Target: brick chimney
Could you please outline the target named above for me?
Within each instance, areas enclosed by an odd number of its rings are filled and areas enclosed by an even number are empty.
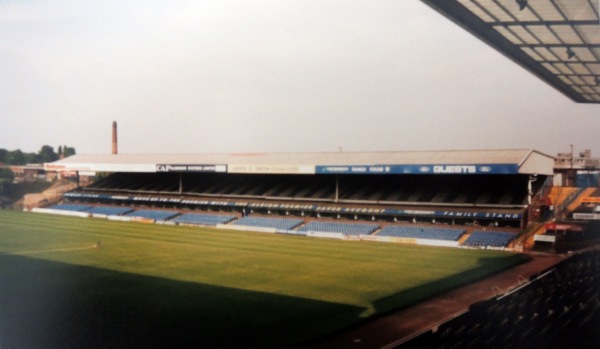
[[[118,148],[117,129],[117,125],[116,121],[113,121],[112,126],[112,154],[118,154]]]

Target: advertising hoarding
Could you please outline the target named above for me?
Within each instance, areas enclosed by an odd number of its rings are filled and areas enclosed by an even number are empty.
[[[316,166],[316,173],[319,174],[518,174],[519,168],[518,164],[407,164],[405,165],[344,165],[340,166],[336,165],[322,165]]]

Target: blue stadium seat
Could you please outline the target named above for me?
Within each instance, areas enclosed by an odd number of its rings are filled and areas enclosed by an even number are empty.
[[[117,216],[123,215],[132,212],[134,209],[130,207],[126,207],[104,206],[97,206],[95,207],[94,207],[90,210],[87,212],[94,214],[112,215]]]
[[[127,214],[125,216],[142,218],[151,219],[159,221],[163,221],[168,220],[180,214],[176,211],[151,210],[137,210]]]
[[[395,349],[412,348],[571,348],[599,348],[598,332],[600,320],[600,289],[598,285],[598,268],[600,268],[600,251],[596,250],[576,254],[566,259],[539,275],[532,276],[530,282],[526,282],[515,290],[471,305],[466,312],[436,326],[435,331],[431,330],[393,348]],[[488,235],[493,232],[480,232]],[[503,235],[513,233],[499,232]]]
[[[389,225],[376,234],[379,236],[387,236],[403,238],[429,239],[436,240],[440,240],[457,241],[465,233],[465,229],[452,228],[430,227],[397,226]]]
[[[245,217],[231,224],[235,225],[268,228],[272,228],[282,230],[291,230],[305,222],[301,219],[276,218],[260,217]]]
[[[480,247],[484,247],[488,246],[493,247],[505,247],[515,238],[517,234],[512,232],[490,231],[474,231],[467,239],[463,244],[465,246]]]
[[[327,222],[323,222],[313,221],[300,228],[298,231],[309,232],[309,231],[320,232],[324,232],[341,233],[345,235],[368,235],[372,233],[380,227],[376,224],[370,224],[348,223]]]
[[[84,211],[88,210],[94,206],[85,205],[73,204],[58,204],[60,205],[55,205],[48,208],[53,209],[69,211],[75,211],[73,212],[80,211]]]

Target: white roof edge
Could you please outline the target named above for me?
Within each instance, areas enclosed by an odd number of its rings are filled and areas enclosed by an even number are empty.
[[[44,165],[47,170],[70,171],[129,172],[158,172],[158,165],[224,165],[233,168],[271,166],[266,173],[301,173],[290,171],[290,167],[297,167],[304,173],[315,173],[314,168],[325,166],[359,166],[388,165],[392,166],[449,165],[509,165],[518,168],[518,173],[528,173],[551,174],[553,166],[546,167],[546,163],[553,163],[555,158],[533,149],[503,149],[499,150],[476,150],[410,151],[348,152],[261,153],[193,154],[79,154]],[[527,164],[535,160],[536,165]],[[540,156],[532,158],[535,154]]]
[[[533,149],[531,149],[529,153],[525,156],[519,165],[519,173],[524,174],[534,174],[549,175],[553,175],[554,171],[554,162],[555,158],[546,154]]]

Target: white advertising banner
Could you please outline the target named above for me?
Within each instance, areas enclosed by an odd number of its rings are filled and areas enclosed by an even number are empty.
[[[315,174],[315,166],[309,165],[296,165],[292,164],[288,165],[280,165],[266,164],[260,165],[238,164],[230,164],[228,167],[228,172],[231,173],[262,174]]]
[[[307,236],[312,237],[326,238],[339,239],[344,239],[344,234],[340,233],[327,232],[309,231],[308,233],[307,231]]]
[[[551,235],[540,234],[536,234],[535,236],[534,234],[534,241],[546,242],[550,242],[554,243],[556,239],[556,237]]]
[[[119,164],[115,163],[111,164],[107,163],[106,164],[100,163],[85,163],[71,164],[67,163],[59,166],[48,164],[44,166],[47,171],[56,171],[60,172],[67,171],[92,172],[155,172],[156,168],[156,164]]]
[[[459,243],[458,241],[441,240],[425,239],[416,239],[416,244],[421,245],[433,246],[444,247],[458,247]]]
[[[600,213],[574,213],[573,216],[574,219],[591,220],[600,220]]]

